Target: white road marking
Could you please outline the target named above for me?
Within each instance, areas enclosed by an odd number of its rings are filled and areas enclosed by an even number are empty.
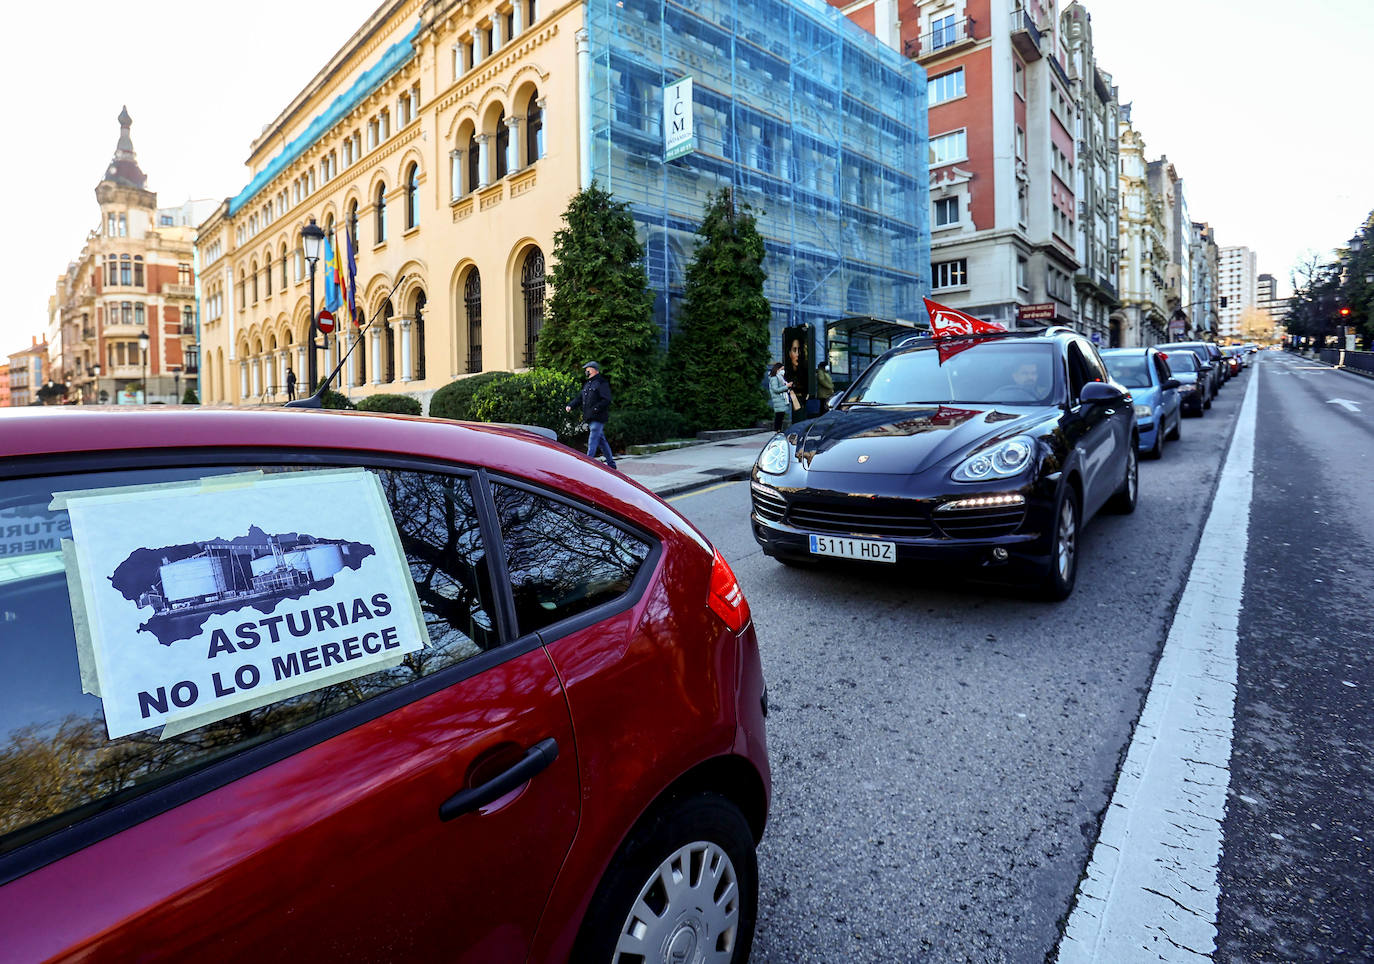
[[[1359,405],[1354,401],[1343,399],[1334,398],[1326,400],[1328,404],[1337,404],[1342,406],[1348,411],[1359,413],[1360,411]]]
[[[1247,388],[1234,436],[1199,547],[1095,847],[1058,952],[1059,962],[1199,961],[1214,954],[1219,893],[1217,876],[1228,787],[1236,684],[1236,643],[1243,592],[1254,464],[1257,382],[1253,378]]]

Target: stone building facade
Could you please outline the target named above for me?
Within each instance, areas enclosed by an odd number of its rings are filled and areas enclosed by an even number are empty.
[[[1147,173],[1144,138],[1131,125],[1129,104],[1120,109],[1120,257],[1118,290],[1121,306],[1112,317],[1112,345],[1147,346],[1167,340],[1168,296],[1167,274],[1170,261],[1164,202],[1151,188]]]
[[[568,199],[593,179],[630,205],[647,250],[646,267],[666,340],[705,189],[731,184],[743,200],[761,193],[769,202],[759,230],[765,235],[775,328],[791,317],[786,267],[797,242],[769,232],[771,224],[789,224],[796,198],[760,191],[756,183],[788,184],[775,160],[797,156],[788,119],[760,105],[794,65],[772,47],[747,41],[745,24],[711,0],[687,8],[659,1],[553,0],[386,0],[250,147],[250,183],[200,225],[202,386],[206,402],[280,403],[289,366],[305,389],[310,368],[311,286],[300,233],[312,220],[338,244],[348,235],[356,252],[356,292],[367,328],[346,323],[316,343],[320,376],[343,364],[335,387],[354,398],[386,391],[427,399],[436,389],[472,373],[530,367],[544,318],[546,268]],[[877,253],[872,290],[882,295],[895,275],[908,304],[926,294],[920,213],[904,208],[926,183],[912,173],[924,130],[915,119],[897,123],[849,105],[878,134],[872,153],[883,153],[912,190],[888,195],[875,190],[873,212],[899,242]],[[920,73],[890,50],[874,51],[854,41],[867,37],[829,8],[772,0],[750,13],[784,25],[807,16],[809,33],[845,50],[856,76],[893,72],[911,87]],[[665,85],[697,73],[697,148],[683,158],[665,158],[662,124]],[[707,48],[734,65],[735,90],[708,81]],[[814,285],[816,315],[841,316],[846,305]],[[844,253],[839,203],[833,213],[835,250]],[[717,116],[729,120],[722,153],[714,142]],[[771,143],[764,151],[754,129],[765,114]],[[817,280],[844,276],[845,258],[832,258],[837,271],[817,272]],[[322,268],[316,271],[315,308],[324,296]]]

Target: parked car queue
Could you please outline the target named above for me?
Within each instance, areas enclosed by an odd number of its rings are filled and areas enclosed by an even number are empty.
[[[787,565],[928,563],[984,580],[1027,586],[1042,599],[1061,600],[1073,593],[1082,528],[1100,511],[1133,512],[1138,498],[1137,455],[1162,458],[1166,442],[1180,439],[1184,415],[1202,417],[1230,372],[1219,347],[1206,341],[1100,351],[1087,338],[1065,327],[908,339],[873,361],[821,416],[798,422],[766,443],[751,472],[751,527],[762,552]]]

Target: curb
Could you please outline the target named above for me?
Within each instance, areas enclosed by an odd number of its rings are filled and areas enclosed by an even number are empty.
[[[659,490],[649,489],[653,493],[663,500],[724,482],[742,481],[749,478],[751,469],[744,469],[710,478],[675,484]]]

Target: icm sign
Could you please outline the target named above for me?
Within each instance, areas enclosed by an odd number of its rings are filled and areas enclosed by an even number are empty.
[[[692,152],[694,148],[694,139],[692,109],[692,78],[688,76],[664,87],[664,109],[665,161],[670,161]]]

